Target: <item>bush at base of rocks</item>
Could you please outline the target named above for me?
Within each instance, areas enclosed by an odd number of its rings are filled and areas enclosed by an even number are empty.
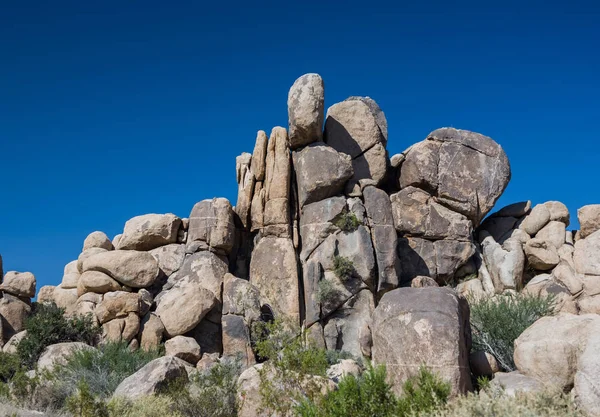
[[[494,356],[504,371],[512,371],[516,369],[513,358],[514,350],[514,341],[530,326],[541,317],[554,314],[554,296],[541,297],[525,294],[506,295],[470,300],[472,337],[472,350],[488,352]]]
[[[583,413],[577,409],[571,397],[561,392],[549,391],[534,393],[527,393],[519,392],[513,397],[500,392],[487,392],[482,395],[474,394],[469,394],[465,396],[459,396],[445,407],[424,415],[422,417],[454,417],[477,416],[512,417],[585,417]]]
[[[27,335],[22,339],[17,348],[17,352],[24,366],[32,369],[46,347],[54,344],[66,342],[82,342],[93,346],[98,340],[101,331],[102,330],[93,323],[91,316],[86,316],[66,317],[64,309],[57,307],[54,303],[47,304],[33,303],[32,315],[26,319],[25,324]]]
[[[370,417],[374,416],[385,417],[397,417],[421,415],[444,406],[450,394],[451,389],[450,385],[424,367],[420,369],[419,373],[405,382],[402,397],[396,397],[391,386],[387,381],[387,375],[385,366],[381,365],[374,367],[369,365],[366,371],[359,377],[348,375],[341,380],[337,389],[313,401],[305,400],[294,410],[299,417]]]
[[[260,413],[267,415],[275,414],[284,416],[289,414],[297,404],[304,400],[315,398],[322,393],[326,373],[328,366],[326,351],[312,346],[307,342],[301,330],[291,324],[277,320],[271,323],[257,323],[252,333],[263,336],[255,342],[255,349],[259,357],[268,359],[259,370]]]
[[[176,382],[171,385],[163,395],[171,399],[172,405],[172,410],[180,415],[188,417],[236,417],[238,405],[236,395],[238,378],[241,372],[241,365],[239,361],[224,361],[217,364],[206,371],[191,376],[189,383],[183,384]]]
[[[56,398],[56,403],[60,403],[77,392],[81,383],[85,384],[87,389],[93,397],[102,399],[109,398],[121,382],[127,377],[135,373],[146,364],[162,355],[161,350],[147,351],[141,349],[134,351],[130,350],[126,342],[107,343],[94,350],[78,350],[67,360],[66,364],[57,366],[45,376],[52,386],[53,394]]]

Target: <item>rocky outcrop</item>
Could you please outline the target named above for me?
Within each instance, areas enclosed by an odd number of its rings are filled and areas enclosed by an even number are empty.
[[[283,318],[303,327],[307,340],[324,349],[343,351],[387,365],[389,377],[396,390],[424,363],[451,382],[454,394],[470,390],[471,375],[496,375],[495,383],[511,391],[539,389],[538,378],[552,380],[556,373],[569,376],[559,384],[567,391],[573,384],[583,406],[592,411],[595,398],[596,360],[591,347],[596,345],[587,325],[557,324],[556,339],[549,341],[552,331],[527,330],[518,349],[519,373],[501,374],[494,358],[483,352],[469,354],[470,344],[468,300],[519,292],[536,295],[554,295],[558,312],[574,314],[574,323],[600,311],[600,225],[598,204],[579,209],[580,232],[569,231],[570,215],[566,206],[556,200],[533,205],[528,201],[511,204],[488,216],[510,179],[510,164],[500,144],[479,133],[451,128],[436,129],[420,142],[388,160],[388,130],[386,117],[375,101],[368,97],[351,97],[330,107],[324,124],[324,83],[316,73],[298,77],[288,94],[288,129],[274,126],[269,136],[260,129],[252,146],[236,158],[237,197],[235,207],[225,198],[206,199],[194,204],[188,219],[171,214],[146,214],[130,219],[111,241],[102,231],[88,235],[76,260],[66,264],[60,285],[41,287],[38,302],[55,302],[67,315],[88,314],[101,327],[104,341],[126,341],[131,349],[154,349],[164,343],[169,357],[154,362],[121,384],[120,394],[130,398],[155,392],[189,368],[205,370],[222,360],[239,359],[245,371],[240,380],[245,392],[241,415],[256,415],[258,358],[253,346],[252,331],[255,322]],[[13,350],[30,310],[30,299],[36,290],[33,274],[8,272],[0,283],[0,345],[9,341]],[[346,370],[332,368],[330,377],[338,379]],[[570,348],[560,345],[569,338]],[[549,345],[559,353],[551,356]]]

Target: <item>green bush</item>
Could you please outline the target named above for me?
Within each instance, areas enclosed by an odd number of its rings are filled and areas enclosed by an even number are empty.
[[[11,354],[0,351],[0,382],[6,383],[10,381],[18,371],[22,369],[20,358],[15,354]]]
[[[237,413],[237,381],[241,371],[241,365],[239,361],[223,361],[204,372],[193,375],[188,383],[177,381],[171,384],[164,395],[170,398],[172,404],[171,409],[182,416],[191,417],[235,417]]]
[[[358,363],[362,362],[362,358],[356,358],[350,353],[345,351],[333,350],[326,350],[326,356],[327,362],[329,366],[334,365],[339,363],[345,359],[352,359],[358,362]]]
[[[307,399],[303,400],[295,410],[296,414],[301,417],[344,417],[348,416],[359,417],[400,417],[417,416],[441,407],[445,404],[450,393],[450,385],[429,371],[425,368],[421,368],[418,374],[407,381],[404,385],[403,396],[398,398],[393,394],[392,387],[386,380],[386,368],[382,365],[374,367],[369,365],[364,373],[359,378],[349,374],[341,380],[337,390],[332,391],[313,400]]]
[[[170,397],[162,395],[144,397],[134,401],[127,400],[120,398],[111,400],[108,404],[109,416],[112,417],[186,417],[173,409],[174,405],[173,401]]]
[[[134,351],[130,350],[126,342],[108,343],[100,346],[95,350],[78,350],[67,360],[66,364],[57,366],[45,377],[52,383],[53,391],[52,395],[56,397],[56,403],[60,403],[80,389],[82,382],[91,396],[103,399],[110,397],[118,385],[127,377],[136,372],[149,362],[161,356],[161,351],[147,351],[140,349]]]
[[[444,405],[447,401],[451,391],[451,385],[444,381],[437,375],[431,372],[426,367],[421,367],[417,375],[407,380],[403,386],[403,394],[398,403],[398,415],[403,416],[408,416],[412,414],[419,414],[436,409]]]
[[[465,396],[459,396],[445,406],[423,415],[423,417],[456,417],[475,416],[514,417],[584,417],[584,413],[577,409],[571,396],[562,392],[546,391],[535,393],[527,393],[519,392],[513,397],[501,392],[486,392],[482,395],[478,394],[469,394]]]
[[[494,356],[505,371],[512,371],[516,369],[513,358],[514,350],[514,341],[529,327],[541,317],[554,314],[555,302],[553,296],[541,297],[525,294],[516,295],[506,295],[470,300],[472,337],[472,349],[488,352]]]
[[[386,372],[385,367],[380,365],[376,367],[369,366],[365,372],[358,378],[352,375],[345,376],[340,382],[337,390],[332,391],[312,401],[305,398],[295,410],[297,415],[301,417],[370,417],[374,416],[383,417],[391,417],[396,416],[397,400],[392,391],[390,386],[386,381]]]
[[[259,357],[268,359],[259,371],[260,380],[259,387],[259,393],[261,397],[261,407],[259,411],[264,415],[276,414],[281,415],[288,415],[300,402],[320,395],[328,366],[326,353],[324,349],[319,349],[309,344],[306,337],[297,326],[277,320],[271,323],[256,323],[253,332],[264,336],[255,342],[255,348]]]
[[[83,380],[78,383],[76,392],[66,400],[66,409],[75,417],[109,417],[108,412],[108,408],[102,400],[98,400],[90,391],[89,387],[86,382]]]
[[[338,292],[330,280],[322,279],[318,284],[317,299],[320,303],[325,304],[334,301],[338,296]]]
[[[90,316],[64,317],[64,310],[58,307],[54,304],[46,304],[34,303],[31,316],[26,319],[25,324],[25,328],[28,332],[18,345],[17,352],[23,365],[32,370],[43,351],[47,346],[64,342],[83,342],[92,345],[96,344],[102,330],[94,324]]]
[[[352,232],[356,230],[361,223],[357,216],[352,212],[345,211],[335,219],[333,223],[340,229],[345,232]]]
[[[335,275],[343,281],[347,280],[351,277],[354,272],[354,266],[351,260],[345,257],[340,256],[336,255],[333,260],[334,260],[334,271]]]

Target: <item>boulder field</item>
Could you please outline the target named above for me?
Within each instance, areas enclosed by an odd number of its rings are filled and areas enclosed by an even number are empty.
[[[515,342],[516,374],[497,374],[503,385],[532,387],[552,381],[565,390],[572,390],[582,406],[594,415],[600,415],[600,332],[600,205],[588,205],[578,210],[579,231],[568,230],[571,215],[565,205],[555,200],[533,205],[529,201],[516,203],[489,214],[512,177],[507,154],[494,139],[479,133],[447,127],[436,129],[400,154],[388,156],[388,124],[382,108],[370,97],[350,97],[325,109],[325,84],[318,74],[305,74],[293,83],[288,96],[289,126],[258,132],[253,149],[237,157],[235,167],[239,194],[234,206],[225,198],[204,199],[193,206],[187,219],[171,214],[143,214],[127,221],[121,234],[111,238],[96,230],[84,240],[81,253],[65,266],[63,280],[55,286],[43,286],[37,293],[37,302],[54,302],[70,315],[91,314],[103,331],[103,340],[126,341],[131,347],[148,349],[165,343],[167,357],[154,361],[122,383],[117,392],[134,397],[155,392],[166,377],[185,375],[186,369],[228,358],[241,358],[247,371],[241,381],[247,384],[257,362],[250,338],[252,324],[267,317],[284,318],[304,327],[315,345],[384,363],[396,390],[425,363],[451,383],[454,395],[472,390],[471,368],[488,366],[493,358],[472,356],[468,298],[519,292],[556,295],[560,314],[538,321]],[[0,275],[0,345],[9,352],[19,340],[37,288],[34,274],[11,271]],[[69,345],[48,350],[43,358],[45,366],[76,347]]]

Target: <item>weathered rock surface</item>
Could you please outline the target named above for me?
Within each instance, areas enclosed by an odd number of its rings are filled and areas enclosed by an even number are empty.
[[[187,242],[188,248],[192,242],[197,241],[202,242],[214,249],[223,251],[229,253],[233,247],[235,236],[235,227],[233,219],[233,210],[231,205],[227,199],[223,198],[215,198],[211,200],[204,200],[195,204],[189,217],[189,225]]]
[[[351,159],[348,155],[338,152],[333,148],[322,143],[318,143],[306,147],[300,151],[293,154],[294,167],[298,186],[298,194],[300,206],[319,201],[340,194],[343,190],[348,179],[352,177],[353,173],[352,163]]]
[[[155,258],[158,263],[159,269],[167,276],[169,276],[180,269],[184,261],[185,253],[185,245],[179,244],[170,244],[148,251]]]
[[[35,296],[36,288],[36,278],[31,272],[23,272],[9,271],[4,275],[4,279],[0,285],[0,290],[18,297],[22,297],[31,298]]]
[[[400,393],[403,382],[418,371],[420,365],[424,363],[435,369],[440,376],[450,382],[454,394],[463,393],[471,389],[469,366],[469,352],[471,343],[469,321],[469,308],[465,299],[459,297],[449,288],[400,288],[386,293],[375,310],[373,318],[373,362],[387,364],[388,378],[394,385],[395,392]]]
[[[391,202],[387,194],[383,191],[373,186],[368,186],[363,191],[365,206],[371,233],[377,263],[378,277],[378,292],[390,290],[397,287],[399,283],[400,267],[400,262],[397,252],[397,236],[395,228]]]
[[[121,291],[113,291],[105,294],[102,301],[98,305],[95,312],[100,324],[103,324],[117,318],[125,318],[131,313],[139,313],[140,307],[139,297],[137,293],[132,293]]]
[[[457,240],[470,240],[472,229],[471,221],[464,216],[449,209],[433,201],[428,193],[415,187],[410,186],[391,196],[392,211],[397,232],[415,236],[422,236],[431,239],[440,239],[449,238]]]
[[[298,323],[300,318],[298,269],[296,253],[292,241],[286,238],[266,237],[259,241],[254,250],[250,265],[250,283],[256,287],[278,315],[289,318]]]
[[[167,388],[168,384],[173,381],[180,378],[187,380],[186,362],[178,358],[170,356],[166,356],[154,360],[148,363],[137,372],[123,380],[116,389],[113,395],[114,398],[123,398],[133,400],[158,393],[163,389]]]
[[[89,234],[84,241],[82,252],[92,248],[101,248],[107,250],[113,250],[114,247],[111,241],[105,233],[100,231],[96,231]]]
[[[580,234],[581,238],[585,238],[595,232],[600,230],[600,204],[594,204],[581,207],[578,211],[578,218],[580,225]]]
[[[288,108],[289,130],[289,141],[291,150],[322,140],[322,129],[324,118],[324,84],[322,78],[317,74],[305,74],[298,78],[294,83],[289,92],[287,104]]]
[[[251,344],[249,329],[243,317],[232,314],[222,315],[222,331],[223,357],[239,360],[244,368],[254,365],[256,363]]]
[[[263,186],[264,194],[261,190],[261,202],[262,210],[258,210],[262,214],[262,219],[258,218],[256,220],[263,225],[262,231],[264,235],[268,235],[282,237],[291,237],[290,197],[291,179],[291,159],[287,133],[285,129],[281,127],[276,127],[272,129],[268,145],[266,160],[265,182]],[[251,218],[254,224],[254,213]]]
[[[530,235],[533,236],[541,230],[545,226],[549,223],[551,218],[549,209],[546,205],[542,204],[537,204],[531,211],[524,219],[520,226],[520,228]]]
[[[206,251],[202,251],[185,257],[183,264],[179,270],[170,277],[167,283],[162,290],[168,290],[180,281],[184,279],[188,279],[192,282],[210,291],[214,296],[216,300],[221,301],[221,294],[224,277],[228,270],[227,260],[214,253]]]
[[[78,342],[68,342],[66,343],[60,343],[48,346],[43,352],[40,357],[37,364],[38,370],[49,370],[58,364],[65,364],[68,358],[75,352],[81,350],[94,350],[94,348],[84,343]]]
[[[556,316],[541,318],[525,331],[515,342],[514,360],[517,367],[522,374],[559,387],[563,389],[573,388],[576,400],[586,412],[596,416],[600,410],[600,392],[597,388],[597,382],[600,377],[600,337],[600,316],[593,314],[576,315],[570,314],[560,314]]]
[[[141,322],[140,327],[140,347],[145,350],[157,349],[163,338],[165,330],[161,320],[153,313],[147,313]]]
[[[389,162],[385,148],[387,141],[387,122],[384,114],[375,101],[367,97],[350,97],[344,101],[331,106],[327,112],[324,134],[324,139],[327,144],[340,152],[350,155],[353,160],[353,168],[354,174],[350,182],[357,185],[359,180],[367,178],[372,179],[378,184],[382,181],[385,176],[387,166]]]
[[[600,276],[600,251],[600,230],[593,233],[584,239],[578,240],[575,244],[575,250],[573,255],[574,265],[578,273],[582,274]]]
[[[79,279],[81,274],[80,273],[77,266],[78,261],[76,260],[65,265],[64,272],[61,284],[60,284],[62,288],[68,289],[77,288]]]
[[[97,271],[86,271],[81,276],[78,282],[77,291],[78,296],[91,292],[101,294],[113,291],[118,291],[122,289],[122,286],[115,280],[105,273]]]
[[[401,189],[412,185],[421,188],[437,197],[438,202],[466,216],[477,226],[493,206],[504,190],[510,179],[510,166],[506,155],[501,147],[489,137],[477,133],[451,128],[443,128],[431,132],[425,141],[412,146],[406,153],[406,159],[402,165],[400,180]]]
[[[83,265],[84,261],[88,259],[88,258],[97,254],[107,252],[107,250],[102,248],[99,248],[95,247],[97,248],[92,248],[84,250],[79,256],[77,262],[77,269],[79,273],[80,273],[84,272],[83,267]]]
[[[530,266],[537,270],[546,271],[555,267],[560,261],[556,248],[552,245],[543,240],[535,238],[528,241],[524,248],[527,259]]]
[[[181,219],[173,214],[155,214],[154,213],[134,217],[126,222],[123,233],[119,241],[116,249],[125,250],[132,250],[147,251],[157,247],[169,244],[176,243],[178,231],[181,225]]]
[[[201,350],[200,346],[196,341],[196,340],[190,337],[180,336],[175,336],[174,338],[170,339],[165,342],[165,351],[167,356],[174,356],[194,365],[201,359]]]
[[[142,288],[147,287],[153,284],[159,274],[159,270],[158,263],[150,253],[131,250],[117,250],[107,252],[99,253],[88,258],[83,262],[83,272],[90,271],[96,271],[103,272],[122,284],[135,288]]]
[[[525,266],[525,255],[521,243],[513,239],[509,239],[502,245],[498,244],[486,231],[479,235],[482,240],[481,246],[483,258],[497,293],[501,293],[507,289],[516,289],[522,287],[523,277],[523,273]]]
[[[496,373],[491,383],[493,386],[501,389],[509,396],[515,396],[518,392],[523,393],[538,392],[544,390],[544,384],[539,380],[524,375],[517,371],[507,373],[501,372]]]
[[[251,154],[244,152],[236,158],[236,177],[238,185],[238,193],[237,202],[234,209],[245,228],[249,227],[251,204],[256,180],[251,168],[252,158]]]
[[[166,334],[171,337],[184,334],[193,329],[215,305],[217,301],[213,292],[209,291],[187,276],[176,283],[174,287],[166,292],[157,302],[156,314],[161,320],[165,328]]]
[[[2,342],[5,343],[15,334],[24,330],[24,325],[26,317],[31,313],[31,309],[30,305],[19,298],[5,293],[4,295],[0,300],[0,315],[2,334]]]

